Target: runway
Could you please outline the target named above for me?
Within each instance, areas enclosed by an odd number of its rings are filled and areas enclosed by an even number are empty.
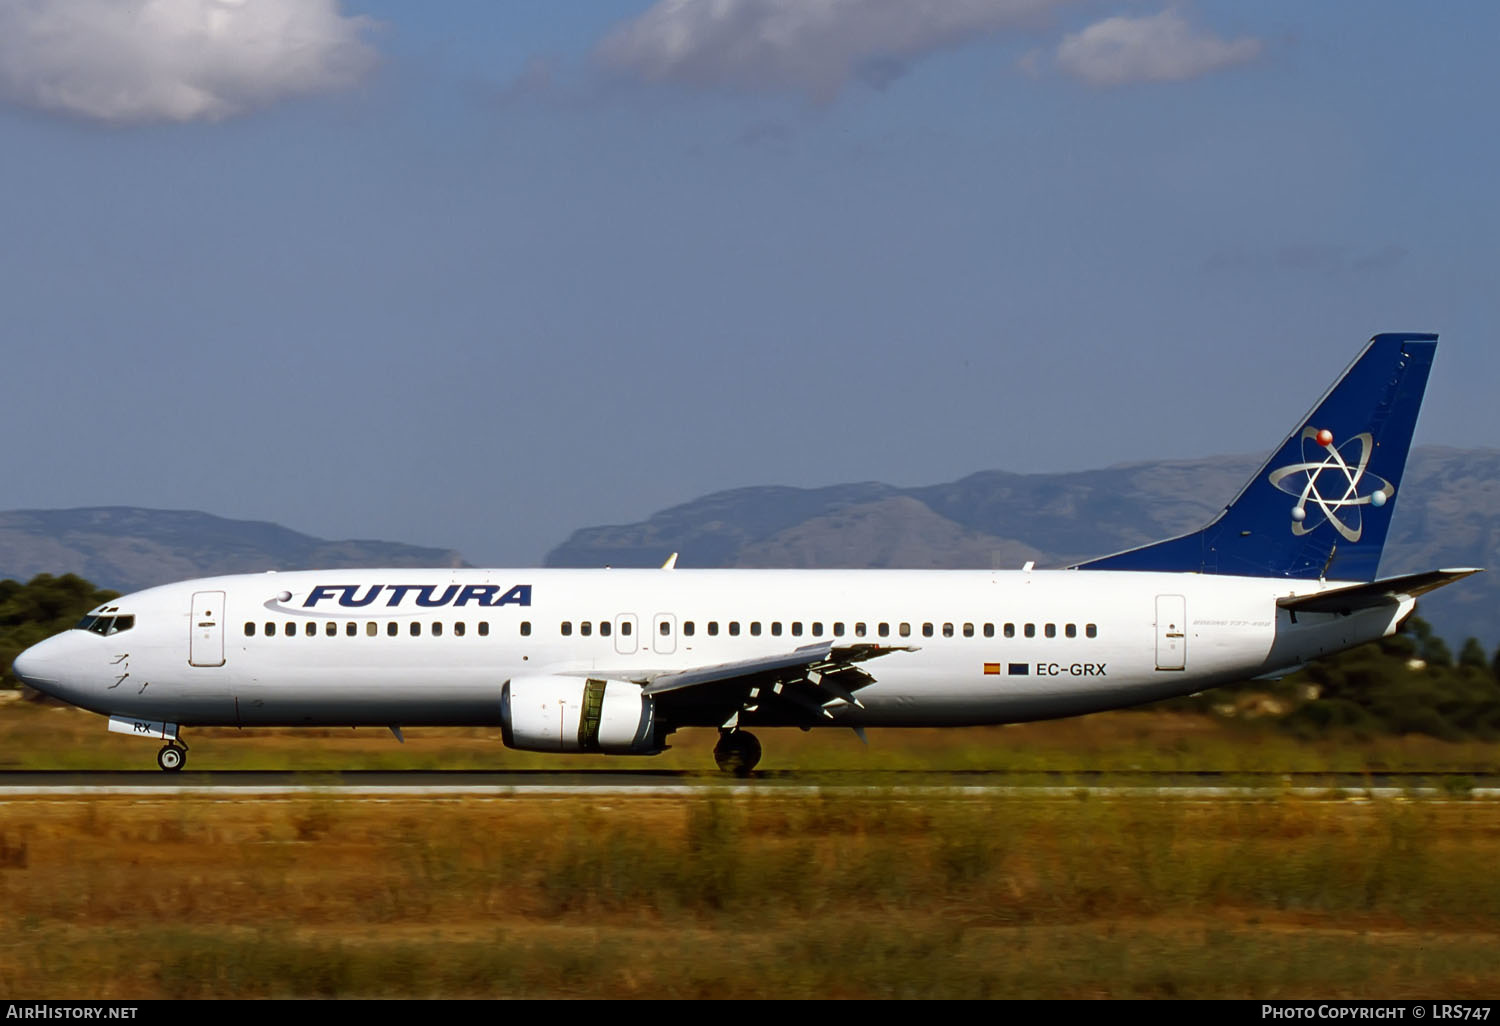
[[[1009,796],[1040,798],[1137,797],[1252,800],[1282,796],[1322,800],[1431,799],[1500,800],[1500,778],[1466,776],[1439,772],[1371,775],[1311,773],[1074,773],[842,771],[815,773],[772,771],[743,780],[716,774],[656,770],[618,771],[351,771],[347,772],[207,771],[172,773],[141,771],[11,771],[0,773],[0,798],[195,795],[219,798],[325,796],[347,798],[663,797],[710,796],[804,797],[822,795],[920,795],[952,798]]]

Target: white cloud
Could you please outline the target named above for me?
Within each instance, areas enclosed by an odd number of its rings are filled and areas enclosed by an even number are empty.
[[[803,91],[819,101],[829,101],[854,77],[880,88],[902,74],[911,60],[1032,19],[1067,0],[659,0],[648,11],[612,31],[599,45],[595,58],[617,72],[649,82],[669,82],[699,87]]]
[[[111,123],[207,120],[220,119],[291,96],[340,88],[358,81],[374,63],[375,52],[361,37],[371,24],[367,19],[340,15],[337,0],[0,0],[0,98],[16,104]]]
[[[1185,19],[1169,8],[1156,15],[1139,17],[1117,16],[1100,21],[1075,34],[1066,35],[1058,48],[1056,58],[1059,68],[1097,86],[1111,86],[1137,82],[1182,81],[1249,61],[1261,53],[1261,42],[1248,37],[1226,42],[1207,31],[1195,31]]]

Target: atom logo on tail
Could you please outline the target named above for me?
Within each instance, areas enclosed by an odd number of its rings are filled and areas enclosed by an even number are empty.
[[[1301,433],[1304,462],[1288,465],[1269,472],[1268,481],[1277,488],[1298,498],[1291,512],[1293,535],[1306,535],[1327,521],[1348,541],[1357,543],[1362,533],[1361,506],[1383,507],[1394,494],[1394,486],[1366,469],[1374,446],[1369,432],[1356,435],[1336,448],[1331,430],[1305,427]],[[1328,488],[1327,494],[1320,490],[1320,481]],[[1319,459],[1318,448],[1324,451]]]

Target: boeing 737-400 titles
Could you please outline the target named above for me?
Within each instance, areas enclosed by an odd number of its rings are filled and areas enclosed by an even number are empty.
[[[1197,692],[1223,683],[1287,673],[1311,659],[1391,634],[1413,610],[1417,596],[1476,571],[1453,568],[1379,580],[1376,575],[1437,341],[1429,334],[1384,334],[1376,336],[1215,520],[1196,532],[1057,570],[718,570],[662,569],[372,570],[303,571],[217,577],[152,588],[100,605],[73,628],[27,649],[13,662],[16,674],[34,688],[107,717],[110,729],[166,742],[157,753],[161,769],[179,770],[185,762],[184,726],[379,726],[498,726],[508,746],[533,751],[650,755],[663,751],[673,730],[691,725],[719,728],[715,758],[723,769],[748,774],[762,751],[749,726],[886,727],[996,724],[1083,714]]]

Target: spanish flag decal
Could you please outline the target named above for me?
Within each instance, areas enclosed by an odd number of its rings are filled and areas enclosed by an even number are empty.
[[[1001,672],[1001,664],[997,662],[987,662],[983,664],[983,671],[985,675],[999,675]]]

